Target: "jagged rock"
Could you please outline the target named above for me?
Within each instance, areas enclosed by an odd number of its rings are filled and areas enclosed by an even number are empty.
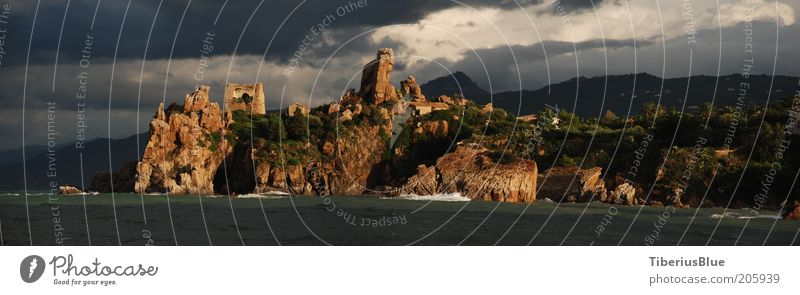
[[[333,155],[335,147],[333,143],[329,142],[325,142],[323,145],[322,149],[322,153],[325,155]]]
[[[497,164],[490,157],[487,150],[475,147],[465,146],[460,146],[453,152],[444,155],[437,160],[435,167],[418,167],[418,173],[410,178],[407,183],[399,190],[405,194],[430,195],[432,191],[438,193],[449,193],[458,192],[474,200],[495,201],[517,203],[530,203],[536,200],[537,167],[535,162],[528,160],[522,160],[518,162],[509,164]]]
[[[393,67],[393,51],[389,48],[383,48],[378,51],[376,59],[367,64],[363,69],[362,73],[361,88],[359,92],[359,96],[376,105],[380,105],[387,101],[396,100],[398,99],[396,91],[391,81],[391,74]]]
[[[547,170],[539,174],[539,196],[549,198],[556,201],[563,200],[567,201],[586,202],[592,200],[602,200],[606,198],[606,193],[605,184],[601,178],[602,168],[596,167],[589,169],[583,169],[576,166],[572,167],[555,167]]]
[[[444,136],[448,134],[449,130],[449,125],[448,121],[440,120],[442,121],[427,121],[421,124],[416,128],[414,132],[418,134],[426,133],[431,135],[438,136]]]
[[[433,195],[437,193],[438,180],[439,176],[435,168],[436,167],[428,167],[424,165],[419,165],[417,168],[417,173],[408,179],[406,184],[403,189],[404,191],[419,195]]]
[[[225,137],[226,131],[219,105],[210,101],[208,97],[209,87],[201,86],[198,90],[187,96],[182,111],[172,110],[165,112],[162,103],[150,124],[150,137],[142,158],[137,165],[137,176],[134,187],[135,191],[140,193],[155,192],[167,192],[173,194],[213,194],[213,178],[219,165],[231,149]]]
[[[350,134],[340,137],[335,143],[327,142],[322,145],[322,152],[332,160],[294,165],[289,165],[280,161],[276,163],[263,159],[256,159],[257,166],[251,179],[255,179],[254,191],[261,193],[273,191],[279,191],[297,194],[320,194],[353,195],[362,194],[369,186],[368,179],[374,168],[380,161],[385,144],[378,135],[381,126],[372,126],[370,127],[355,127]]]
[[[348,89],[343,95],[340,99],[339,102],[340,105],[347,106],[353,104],[357,104],[361,103],[361,97],[359,97],[355,90],[356,89]]]
[[[482,108],[481,112],[485,114],[485,113],[489,113],[493,111],[493,105],[492,103],[488,103]]]
[[[800,201],[794,201],[788,209],[784,214],[784,219],[789,220],[800,220]]]
[[[355,104],[354,106],[353,115],[357,115],[361,113],[363,109],[363,106],[360,104]]]
[[[410,97],[412,101],[422,102],[426,101],[426,97],[423,95],[421,87],[416,83],[416,79],[413,75],[409,75],[405,80],[401,81],[401,91]]]
[[[667,204],[674,207],[679,208],[685,207],[681,200],[684,190],[681,188],[674,188],[671,193],[666,198]]]
[[[351,111],[348,109],[345,110],[345,111],[341,113],[337,119],[338,121],[342,122],[352,120],[352,111]]]
[[[82,190],[74,186],[66,185],[64,186],[59,186],[58,189],[58,193],[64,195],[71,195],[82,194],[83,192]]]
[[[331,103],[328,108],[327,113],[327,114],[331,114],[338,113],[340,109],[340,105],[337,103]]]
[[[611,194],[611,202],[615,204],[631,205],[635,205],[637,203],[636,196],[636,188],[629,183],[625,182],[616,187]]]

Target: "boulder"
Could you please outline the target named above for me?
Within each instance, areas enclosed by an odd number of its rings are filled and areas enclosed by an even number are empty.
[[[493,111],[493,105],[492,103],[488,103],[482,108],[481,112],[485,114]]]
[[[408,77],[400,82],[401,86],[401,91],[410,97],[412,101],[421,102],[427,101],[422,92],[421,87],[416,83],[416,79],[413,75],[409,75]]]
[[[348,109],[345,110],[345,111],[341,113],[337,119],[340,123],[341,122],[352,120],[352,111],[351,111]]]
[[[616,187],[611,193],[611,198],[610,202],[615,204],[628,205],[634,205],[637,203],[636,196],[636,190],[634,186],[627,182],[624,182]]]
[[[450,105],[454,104],[454,102],[452,98],[446,95],[440,95],[438,98],[439,101]]]
[[[423,123],[420,123],[418,127],[414,131],[415,133],[420,134],[426,133],[435,136],[446,136],[449,131],[449,125],[448,121],[443,120],[439,121],[427,121]]]
[[[58,189],[58,193],[64,195],[73,195],[82,194],[83,192],[82,190],[74,186],[66,185],[64,186],[59,186]]]
[[[340,105],[337,103],[331,103],[328,108],[327,113],[327,114],[331,114],[338,113],[340,109]]]
[[[438,180],[439,176],[435,168],[436,167],[428,167],[424,165],[419,165],[417,168],[417,173],[408,179],[406,185],[403,189],[407,192],[419,195],[433,195],[437,193]]]
[[[357,104],[361,103],[361,97],[356,93],[355,89],[348,89],[340,99],[339,103],[340,105],[347,106],[353,104]]]

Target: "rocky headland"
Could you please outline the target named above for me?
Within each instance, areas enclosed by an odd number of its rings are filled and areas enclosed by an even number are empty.
[[[707,166],[729,159],[723,154],[678,148],[654,177],[636,181],[620,167],[601,165],[602,154],[580,163],[560,153],[555,146],[531,139],[547,132],[562,132],[567,116],[547,117],[547,112],[518,117],[488,103],[480,105],[459,93],[426,96],[414,76],[406,77],[396,88],[392,83],[394,56],[392,49],[379,49],[375,59],[364,66],[359,90],[349,89],[337,101],[313,107],[295,103],[280,111],[266,111],[263,84],[229,84],[226,88],[223,107],[209,99],[209,86],[202,86],[185,97],[182,104],[160,105],[150,123],[150,137],[141,159],[124,165],[120,171],[97,173],[92,182],[91,191],[184,194],[240,194],[279,192],[302,195],[431,195],[443,193],[459,193],[474,200],[520,203],[531,203],[544,198],[558,202],[602,202],[621,205],[673,206],[680,208],[723,205],[721,199],[705,198],[694,190],[684,191],[691,183],[682,182],[679,174],[668,171],[701,163]],[[643,136],[626,138],[631,150],[642,149],[639,142],[650,134],[639,132]],[[627,124],[607,113],[602,124]],[[785,215],[790,219],[798,219],[797,202]],[[763,207],[779,207],[779,200],[767,199]],[[711,179],[713,175],[697,172],[693,179]],[[585,142],[568,137],[568,144],[579,146]],[[734,206],[747,207],[746,202],[734,199]],[[543,161],[557,164],[542,167]],[[666,159],[657,155],[652,159]]]

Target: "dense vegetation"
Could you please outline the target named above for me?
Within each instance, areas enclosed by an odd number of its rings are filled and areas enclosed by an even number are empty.
[[[451,106],[449,110],[437,111],[421,116],[409,116],[392,144],[393,135],[381,129],[380,136],[387,146],[380,153],[387,183],[395,184],[414,174],[418,164],[433,165],[439,157],[463,144],[476,144],[488,149],[497,163],[510,163],[520,159],[534,159],[542,171],[555,166],[603,167],[605,180],[612,184],[627,180],[636,184],[645,195],[652,189],[652,195],[663,194],[672,189],[681,188],[689,199],[699,199],[708,192],[708,199],[723,207],[734,197],[733,206],[751,206],[765,187],[761,182],[771,182],[765,189],[772,198],[761,205],[776,206],[789,194],[794,173],[800,162],[796,145],[781,149],[781,144],[792,137],[785,132],[787,123],[793,123],[793,99],[786,98],[765,106],[750,105],[714,107],[708,103],[699,109],[685,110],[646,103],[636,115],[627,116],[607,111],[600,117],[582,118],[564,110],[547,109],[536,114],[538,119],[530,121],[520,120],[513,114],[499,108],[489,111],[469,100]],[[381,106],[362,104],[360,112],[352,116],[352,120],[340,120],[341,112],[328,114],[329,105],[318,106],[307,115],[298,112],[293,116],[275,112],[264,115],[252,115],[239,111],[233,113],[234,122],[228,141],[253,143],[261,158],[276,162],[280,152],[287,164],[294,165],[323,159],[322,149],[324,144],[349,135],[352,128],[359,126],[387,126],[389,122],[385,115],[394,105],[388,104]],[[447,122],[447,133],[433,134],[420,129],[427,122]],[[212,137],[209,141],[213,146],[218,139]],[[355,105],[346,106],[355,114]]]

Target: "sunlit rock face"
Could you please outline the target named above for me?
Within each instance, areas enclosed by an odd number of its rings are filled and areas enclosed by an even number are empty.
[[[439,193],[451,193],[458,192],[471,199],[476,200],[508,202],[513,203],[533,203],[536,199],[537,175],[537,166],[534,161],[522,160],[507,164],[500,164],[495,161],[487,154],[487,150],[475,147],[459,147],[454,151],[439,158],[434,166],[428,167],[422,165],[418,166],[417,174],[409,178],[407,184],[401,189],[401,193],[407,194],[428,195]]]
[[[376,59],[367,64],[363,69],[362,73],[361,88],[359,92],[359,96],[376,105],[380,105],[387,101],[398,100],[396,91],[391,81],[391,74],[393,67],[393,50],[389,48],[385,48],[378,51]]]
[[[219,105],[210,101],[208,96],[209,86],[200,86],[198,90],[186,96],[183,106],[173,104],[166,111],[162,103],[150,124],[150,138],[143,155],[136,168],[137,174],[134,190],[139,193],[160,192],[175,194],[213,194],[213,177],[218,167],[231,149],[225,137],[226,129],[222,119],[222,112]]]

